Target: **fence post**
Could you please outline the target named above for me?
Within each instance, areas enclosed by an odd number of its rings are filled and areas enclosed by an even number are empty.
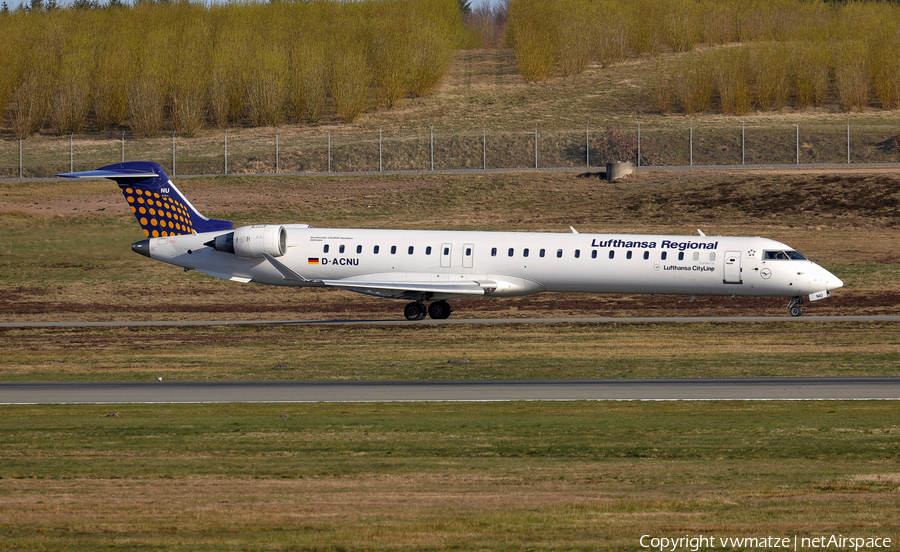
[[[745,163],[745,122],[746,121],[742,120],[742,165],[746,164]]]
[[[173,130],[172,139],[172,176],[176,176],[176,156],[175,139],[175,135],[176,131]]]
[[[122,163],[126,162],[125,161],[125,133],[123,130],[122,135],[121,143],[122,149]]]
[[[430,139],[431,149],[431,171],[434,171],[434,141],[433,124],[431,127],[431,135]]]
[[[279,150],[279,135],[277,129],[276,132],[276,173],[277,175],[280,171]]]
[[[693,128],[691,123],[690,130],[690,166],[693,166]]]
[[[641,165],[641,132],[640,123],[638,123],[638,134],[637,157],[637,164],[639,168]]]
[[[225,130],[224,153],[224,174],[227,175],[228,173],[228,160],[227,137],[227,129]]]
[[[850,162],[850,122],[848,118],[847,129],[847,163],[849,166]]]
[[[379,172],[383,172],[382,144],[382,130],[380,127],[379,134]]]
[[[535,169],[538,169],[538,132],[537,125],[535,125],[535,141],[534,139],[535,145]]]
[[[800,159],[799,152],[799,124],[797,124],[796,127],[796,164],[799,164]]]
[[[22,179],[23,177],[23,163],[22,158],[23,160],[22,147],[22,140],[20,137],[19,142],[19,178]]]
[[[586,126],[586,168],[588,169],[590,168],[589,149],[589,122]]]
[[[70,172],[74,172],[74,156],[73,137],[73,133],[71,133],[70,136]]]
[[[330,129],[328,132],[328,171],[330,174],[331,170],[331,142]]]
[[[483,125],[483,170],[486,170],[486,129]]]

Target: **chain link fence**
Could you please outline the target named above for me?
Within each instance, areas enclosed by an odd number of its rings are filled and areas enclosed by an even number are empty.
[[[568,130],[505,131],[485,128],[466,132],[450,132],[431,127],[401,132],[368,131],[348,132],[245,129],[189,138],[174,136],[137,140],[128,132],[16,140],[0,140],[0,178],[27,178],[48,177],[57,173],[92,169],[126,160],[156,161],[172,175],[279,174],[308,173],[349,173],[401,171],[442,171],[466,169],[569,169],[603,167],[607,161],[631,161],[639,166],[705,166],[894,163],[900,161],[897,139],[900,122],[881,122],[874,124],[838,124],[814,123],[776,126],[704,124],[662,127],[644,126],[610,129],[600,125]]]

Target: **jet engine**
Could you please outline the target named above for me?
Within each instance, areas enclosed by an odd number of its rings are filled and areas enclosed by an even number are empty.
[[[231,232],[217,236],[212,240],[203,244],[221,252],[230,253],[242,258],[261,258],[264,253],[277,257],[284,255],[286,251],[287,231],[282,225],[255,225],[240,227]]]

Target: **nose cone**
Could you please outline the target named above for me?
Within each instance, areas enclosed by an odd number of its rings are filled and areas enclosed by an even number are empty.
[[[826,291],[831,291],[843,287],[843,281],[829,271],[820,266],[817,265],[818,270],[814,272],[816,273],[815,279],[819,284],[820,291],[823,284]]]
[[[145,239],[137,242],[134,242],[131,247],[133,251],[146,257],[151,258],[150,253],[149,244],[149,240]]]
[[[828,273],[829,277],[826,281],[826,291],[832,291],[839,288],[843,287],[843,282],[838,278],[832,274]]]

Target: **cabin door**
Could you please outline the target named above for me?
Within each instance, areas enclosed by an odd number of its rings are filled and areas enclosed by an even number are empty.
[[[729,251],[725,253],[724,264],[724,276],[723,283],[728,284],[742,284],[741,263],[741,252],[737,251]]]

